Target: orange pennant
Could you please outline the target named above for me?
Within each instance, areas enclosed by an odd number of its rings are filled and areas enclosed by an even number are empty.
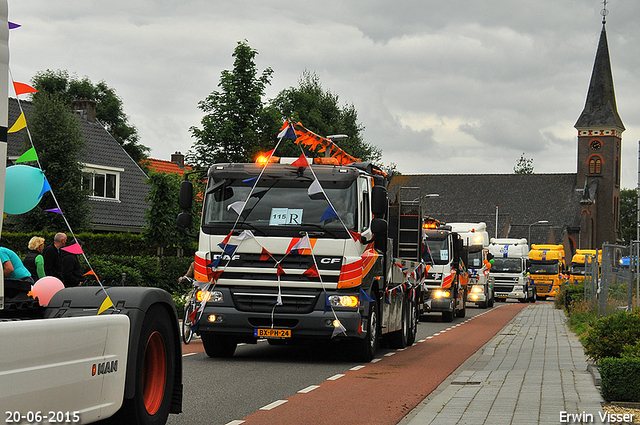
[[[18,82],[13,82],[14,88],[16,95],[18,95],[37,92],[39,91],[27,84]]]

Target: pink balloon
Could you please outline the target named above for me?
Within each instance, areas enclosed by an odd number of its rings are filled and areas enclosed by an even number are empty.
[[[32,289],[33,295],[38,298],[39,304],[46,307],[55,293],[64,288],[64,284],[57,278],[52,276],[45,276],[37,281],[34,285]]]

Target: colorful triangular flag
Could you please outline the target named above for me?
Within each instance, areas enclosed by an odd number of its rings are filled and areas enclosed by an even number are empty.
[[[62,214],[62,211],[58,208],[54,208],[52,209],[47,209],[44,211],[57,213],[59,214]]]
[[[261,253],[261,257],[260,255],[259,261],[266,261],[270,258],[272,257],[270,252],[263,247]]]
[[[283,128],[281,132],[278,134],[278,138],[283,139],[289,139],[296,140],[297,136],[294,130],[290,124],[286,123],[286,128]]]
[[[9,133],[13,133],[18,131],[26,127],[26,120],[24,114],[25,113],[21,113],[17,120],[15,122],[12,126],[7,132]]]
[[[309,238],[307,234],[305,236],[296,242],[292,247],[289,252],[290,254],[297,255],[301,255],[301,251],[305,249],[312,249],[311,243]]]
[[[278,264],[277,267],[277,276],[282,276],[282,275],[286,274],[286,273],[282,267]]]
[[[239,215],[240,215],[243,210],[245,206],[245,202],[243,201],[237,201],[227,206],[227,210],[232,209]]]
[[[114,305],[110,297],[107,294],[107,296],[103,302],[102,303],[98,311],[97,315],[100,315],[101,313],[114,306]]]
[[[257,176],[252,178],[241,180],[250,187],[254,187],[257,181],[258,181],[258,177]]]
[[[16,95],[18,95],[37,92],[39,91],[27,84],[18,82],[13,82],[14,88]]]
[[[255,236],[252,232],[251,230],[244,230],[237,236],[237,240],[241,241],[247,239],[251,239],[255,238]]]
[[[368,302],[372,302],[375,300],[368,295],[361,287],[360,289],[360,298],[361,302],[363,300]]]
[[[325,211],[323,213],[320,219],[320,221],[324,221],[336,218],[338,217],[338,215],[334,209],[330,204]]]
[[[19,24],[14,23],[9,21],[8,24],[10,30],[13,29],[15,29],[21,27],[21,25]]]
[[[313,199],[319,197],[317,196],[324,193],[322,187],[317,179],[315,179],[309,187],[308,190],[308,195]]]
[[[15,162],[15,164],[21,163],[24,162],[36,161],[38,160],[38,156],[36,151],[34,147],[32,147],[21,155]]]
[[[319,272],[316,265],[314,264],[304,272],[302,274],[303,276],[310,277],[319,277]]]
[[[218,245],[227,255],[232,256],[235,252],[236,248],[237,250],[238,245],[228,244],[225,245],[221,243],[218,244]]]
[[[295,161],[291,164],[292,166],[297,167],[308,167],[309,165],[306,158],[304,154],[300,154],[302,155]]]
[[[83,251],[80,244],[76,242],[72,245],[66,246],[60,249],[73,254],[81,254],[84,252]]]
[[[50,184],[49,184],[47,179],[45,176],[42,190],[39,196],[40,199],[46,192],[51,190]]]

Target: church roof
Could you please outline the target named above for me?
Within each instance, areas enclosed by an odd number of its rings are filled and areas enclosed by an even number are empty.
[[[574,127],[578,129],[613,127],[624,132],[625,128],[619,115],[617,109],[607,40],[605,26],[603,24],[593,68],[588,92],[584,108]]]

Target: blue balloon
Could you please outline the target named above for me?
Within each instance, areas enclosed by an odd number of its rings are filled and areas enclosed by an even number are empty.
[[[29,211],[35,207],[40,201],[45,179],[44,173],[38,168],[25,165],[14,165],[6,169],[5,199],[4,202],[4,212],[8,214],[22,214]]]

